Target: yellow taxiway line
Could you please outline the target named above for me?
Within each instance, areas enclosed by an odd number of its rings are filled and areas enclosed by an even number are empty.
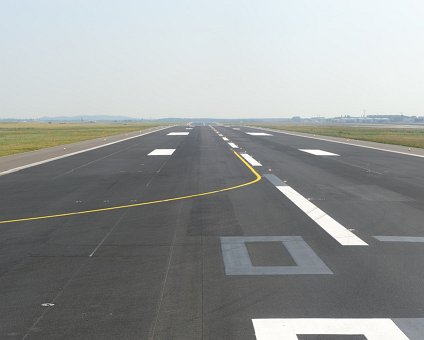
[[[251,181],[234,186],[215,190],[201,193],[194,194],[183,196],[175,197],[152,201],[138,203],[125,205],[115,206],[104,208],[71,212],[40,216],[21,218],[0,221],[0,224],[4,224],[40,220],[49,219],[72,216],[103,212],[136,207],[151,205],[194,198],[198,197],[211,195],[233,190],[241,188],[247,186],[251,185],[260,181],[262,177],[252,166],[239,155],[236,151],[232,150],[233,152],[246,167],[255,175],[255,179]]]

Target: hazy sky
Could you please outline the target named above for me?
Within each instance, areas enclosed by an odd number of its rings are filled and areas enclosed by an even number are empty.
[[[384,113],[424,114],[424,0],[277,0],[267,1],[231,0],[148,0],[0,0],[0,117],[35,117],[48,115],[115,114],[146,118],[167,117],[280,117],[347,114]]]

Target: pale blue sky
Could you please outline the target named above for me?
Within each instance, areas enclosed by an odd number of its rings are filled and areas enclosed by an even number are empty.
[[[169,117],[280,117],[349,114],[361,115],[364,108],[369,113],[385,113],[424,114],[424,0],[274,0],[270,1],[222,0],[145,1],[115,0],[0,0],[0,117],[34,117],[48,115],[119,114],[146,118]]]

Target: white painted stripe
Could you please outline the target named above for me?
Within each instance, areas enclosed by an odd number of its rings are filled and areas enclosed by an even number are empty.
[[[289,186],[277,186],[277,188],[299,208],[316,223],[342,245],[347,246],[367,246],[368,244],[362,240],[339,223],[304,197],[292,188]]]
[[[185,129],[187,130],[192,130],[194,128],[189,127],[187,128]]]
[[[257,340],[298,340],[297,335],[363,335],[369,340],[408,340],[408,338],[391,319],[323,319],[305,318],[303,319],[253,319],[252,322],[254,327]]]
[[[220,133],[218,133],[218,136],[222,137],[224,136]]]
[[[190,133],[188,132],[171,132],[166,135],[171,136],[180,136],[187,135]]]
[[[148,154],[148,156],[165,155],[172,155],[174,153],[175,149],[156,149],[154,150]]]
[[[337,154],[333,153],[318,149],[298,149],[301,151],[315,155],[322,156],[340,156]]]
[[[424,158],[424,155],[413,154],[405,152],[393,150],[385,149],[384,148],[361,145],[345,142],[332,140],[324,138],[312,136],[307,136],[294,133],[291,133],[283,131],[279,131],[272,129],[263,128],[259,128],[251,126],[248,127],[253,128],[255,128],[261,130],[269,131],[277,133],[289,135],[299,137],[313,139],[318,140],[335,143],[341,144],[358,147],[370,149],[387,152],[405,155],[422,158]],[[358,140],[356,141],[360,142],[362,141]]]
[[[228,143],[230,147],[234,149],[238,149],[239,148],[235,143],[229,142],[231,143]]]
[[[233,128],[233,130],[241,131],[240,130],[240,128]]]
[[[257,161],[251,156],[245,153],[242,153],[241,156],[248,162],[253,166],[262,166],[262,164]]]
[[[170,126],[168,127],[162,128],[133,136],[122,139],[112,142],[107,143],[97,146],[74,152],[59,156],[32,163],[0,172],[0,176],[6,175],[12,173],[17,172],[24,169],[36,166],[50,162],[73,156],[79,154],[90,151],[105,147],[122,142],[136,138],[167,129],[174,127]]]
[[[229,139],[225,137],[223,137],[221,138],[225,141],[229,141]]]
[[[272,136],[271,134],[260,132],[245,132],[248,134],[254,136]]]

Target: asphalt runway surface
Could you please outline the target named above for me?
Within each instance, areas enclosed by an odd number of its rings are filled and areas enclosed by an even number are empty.
[[[226,339],[377,340],[424,339],[424,162],[422,158],[243,127],[213,126],[177,126],[104,147],[0,176],[0,338],[5,339]]]

